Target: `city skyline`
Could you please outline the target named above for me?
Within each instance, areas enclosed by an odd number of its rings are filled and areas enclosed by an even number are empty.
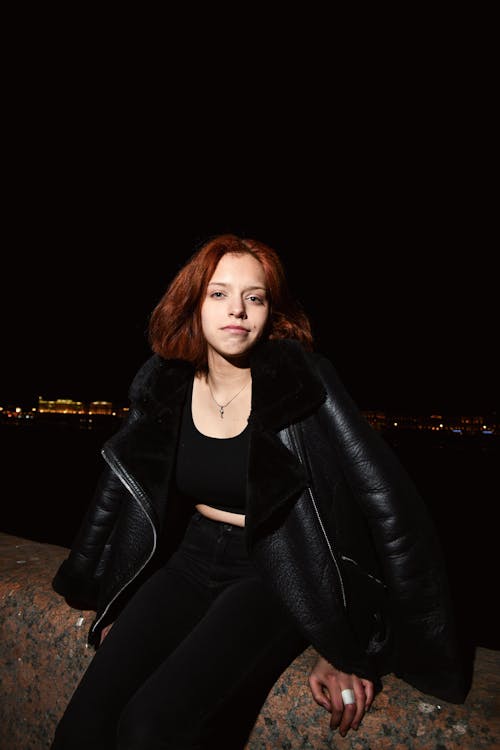
[[[109,414],[119,412],[123,415],[129,410],[129,404],[116,402],[112,400],[87,400],[68,398],[60,398],[46,399],[39,395],[36,406],[27,405],[23,407],[18,405],[6,403],[0,403],[0,412],[7,412],[11,413],[20,412],[24,413],[35,412],[42,414],[46,413],[89,414]],[[379,407],[380,408],[360,409],[366,413],[375,413],[379,412],[388,415],[408,415],[418,416],[415,412]],[[462,412],[458,412],[454,414],[449,413],[445,416],[479,416],[481,415]],[[431,414],[430,410],[426,410],[419,415],[438,418],[439,414]],[[499,418],[498,410],[490,410],[487,414]]]
[[[80,400],[64,399],[47,400],[39,397],[37,406],[24,409],[20,407],[5,407],[0,404],[0,425],[19,427],[36,425],[47,426],[75,426],[85,429],[91,429],[96,426],[101,428],[106,421],[111,419],[118,424],[129,413],[129,406],[117,404],[110,401],[98,401],[84,402]],[[380,409],[361,409],[361,413],[374,428],[380,430],[410,430],[465,434],[500,435],[500,421],[498,412],[483,415],[473,414],[447,414],[413,413]]]

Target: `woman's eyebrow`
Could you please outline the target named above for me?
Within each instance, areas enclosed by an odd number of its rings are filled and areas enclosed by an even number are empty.
[[[243,291],[257,290],[257,289],[261,290],[266,291],[266,288],[260,285],[250,285],[252,286],[245,287]],[[217,282],[211,282],[207,285],[209,286],[214,285],[226,287],[230,286],[232,285],[224,282],[219,282],[215,281]]]

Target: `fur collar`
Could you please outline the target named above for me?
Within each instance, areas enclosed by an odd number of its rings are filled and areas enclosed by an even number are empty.
[[[252,409],[249,424],[259,429],[279,430],[289,424],[302,419],[317,409],[326,400],[326,391],[314,367],[314,355],[307,353],[298,341],[290,339],[264,341],[256,347],[251,357],[252,387]],[[154,353],[146,362],[134,378],[129,393],[131,403],[159,420],[171,413],[174,406],[183,401],[190,379],[194,373],[192,365],[182,360],[166,360]]]

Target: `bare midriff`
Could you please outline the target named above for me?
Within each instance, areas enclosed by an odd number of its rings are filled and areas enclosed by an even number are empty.
[[[210,519],[243,527],[245,526],[245,515],[222,510],[205,504],[197,504],[195,507],[201,514]]]

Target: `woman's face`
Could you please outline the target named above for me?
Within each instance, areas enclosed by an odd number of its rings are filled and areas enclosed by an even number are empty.
[[[227,359],[240,358],[247,355],[263,334],[269,313],[269,306],[266,290],[266,281],[263,267],[257,259],[248,253],[240,254],[226,253],[219,262],[209,283],[201,309],[201,321],[203,333],[207,341],[209,354],[217,353]]]

